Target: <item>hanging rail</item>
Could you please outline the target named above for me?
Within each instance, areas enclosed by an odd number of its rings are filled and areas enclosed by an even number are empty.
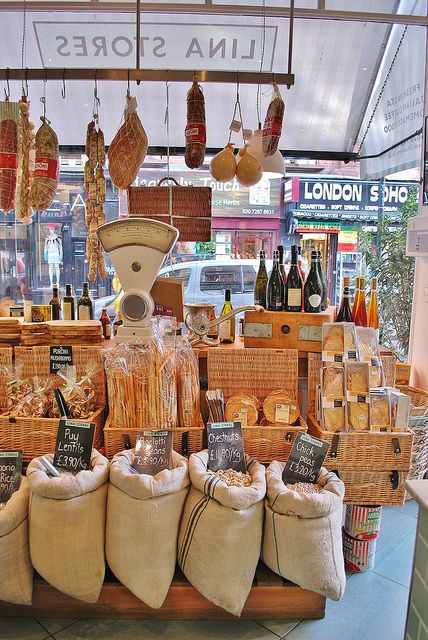
[[[76,80],[83,81],[87,80],[94,81],[96,76],[97,81],[128,81],[128,77],[131,81],[152,82],[190,82],[195,71],[190,70],[117,69],[113,68],[96,69],[78,68],[62,68],[12,69],[0,68],[0,81],[22,81],[45,80],[71,81]],[[236,83],[236,71],[223,71],[201,70],[197,72],[199,81],[206,83]],[[239,77],[241,84],[271,84],[273,74],[266,72],[261,73],[255,72],[240,72]],[[275,73],[275,80],[278,85],[294,86],[295,76],[291,73]]]

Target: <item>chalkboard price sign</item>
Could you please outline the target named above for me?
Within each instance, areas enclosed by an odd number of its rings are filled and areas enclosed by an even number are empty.
[[[59,425],[55,450],[53,464],[56,467],[75,472],[83,470],[89,470],[95,429],[95,425],[91,423],[72,420],[61,419]]]
[[[72,346],[50,346],[50,373],[55,374],[62,368],[68,365],[72,366],[73,362],[73,350]]]
[[[293,484],[297,482],[302,482],[315,483],[319,472],[329,449],[330,443],[324,441],[304,433],[298,433],[283,471],[282,479],[284,483]]]
[[[161,471],[170,467],[173,433],[165,431],[144,431],[138,433],[135,450],[134,468],[140,473],[154,476]]]
[[[22,466],[22,450],[18,450],[14,451],[0,451],[0,504],[6,503],[10,498],[14,492],[18,490],[21,482]]]
[[[246,473],[246,467],[243,443],[242,426],[240,422],[220,423],[208,423],[207,427],[208,449],[208,469],[214,471],[232,469]]]

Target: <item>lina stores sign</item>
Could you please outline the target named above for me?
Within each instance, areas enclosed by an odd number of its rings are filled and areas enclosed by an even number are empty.
[[[140,51],[142,68],[186,69],[194,70],[203,64],[203,68],[217,70],[235,70],[250,71],[258,68],[261,54],[261,25],[193,24],[187,19],[187,23],[169,22],[144,22],[141,26]],[[34,21],[34,28],[40,56],[44,66],[76,66],[88,68],[108,66],[127,68],[134,65],[136,50],[135,23],[129,22],[99,22],[95,20],[90,21],[68,22]],[[264,52],[265,70],[272,70],[277,36],[277,26],[267,26]]]
[[[171,177],[174,177],[181,186],[212,187],[212,212],[214,217],[270,218],[279,218],[281,180],[271,180],[263,176],[257,184],[249,188],[240,185],[236,178],[230,181],[222,183],[215,181],[208,171],[201,171],[197,172],[170,172]],[[151,187],[156,186],[159,180],[165,175],[163,171],[141,169],[135,184],[139,186],[146,186]]]
[[[312,212],[331,212],[344,213],[361,212],[369,214],[377,213],[381,206],[381,186],[378,182],[333,180],[321,180],[292,178],[284,184],[284,204],[296,203],[293,207],[294,211],[303,213]],[[410,188],[415,186],[410,183],[392,182],[386,182],[384,188],[384,212],[389,213],[397,213],[402,205],[407,201]]]

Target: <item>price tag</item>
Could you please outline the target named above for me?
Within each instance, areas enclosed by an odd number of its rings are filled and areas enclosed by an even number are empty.
[[[241,408],[239,412],[235,413],[234,414],[234,421],[239,422],[240,422],[242,427],[247,427],[248,425],[248,412],[246,408]]]
[[[232,120],[232,121],[229,128],[232,131],[237,133],[241,130],[242,126],[242,122],[241,122],[237,120]]]
[[[231,469],[245,473],[246,469],[242,432],[242,426],[240,422],[220,423],[208,423],[207,428],[208,450],[208,469],[213,471]]]
[[[291,406],[278,403],[277,405],[276,403],[275,414],[275,422],[285,423],[289,423],[290,417],[290,407]]]
[[[22,471],[22,450],[17,450],[15,451],[0,451],[0,504],[5,503],[9,500],[13,493],[19,489]]]
[[[173,435],[171,431],[145,431],[138,432],[135,450],[134,468],[141,474],[145,474],[154,476],[161,471],[170,467],[172,447]]]
[[[50,373],[55,374],[62,368],[68,365],[72,366],[73,362],[73,346],[50,346]]]
[[[59,425],[55,450],[53,463],[55,467],[61,468],[69,471],[76,472],[83,470],[89,470],[95,429],[95,424],[91,423],[72,420],[61,419]]]
[[[314,483],[316,480],[331,443],[329,443],[304,433],[298,433],[283,471],[282,479],[284,483],[288,483],[305,482]]]

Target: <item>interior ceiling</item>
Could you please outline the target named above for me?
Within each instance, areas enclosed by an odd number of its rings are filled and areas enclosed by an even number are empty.
[[[280,148],[338,152],[352,151],[390,32],[390,25],[376,22],[343,22],[297,19],[294,26],[293,67],[295,86],[281,89],[287,105]],[[169,83],[170,121],[169,144],[173,147],[183,147],[186,118],[186,95],[195,69],[259,71],[263,31],[261,17],[232,15],[209,15],[208,0],[187,0],[186,5],[201,5],[201,13],[190,16],[180,12],[179,5],[175,2],[177,13],[147,12],[143,9],[141,21],[142,51],[141,68],[188,69],[189,83]],[[71,11],[67,9],[74,0],[62,0],[63,11],[57,11],[58,2],[51,2],[53,10],[33,10],[32,1],[28,0],[26,22],[26,53],[24,65],[31,68],[131,68],[135,67],[135,14],[124,11],[114,11],[121,3],[116,1],[110,12],[96,10],[105,0],[87,1],[87,11]],[[48,117],[57,132],[61,145],[84,145],[86,124],[92,118],[93,82],[66,81],[66,99],[61,98],[62,82],[49,81],[45,86]],[[207,148],[218,148],[226,145],[237,90],[233,84],[208,84],[204,84],[207,124]],[[167,146],[165,121],[166,87],[164,83],[147,83],[131,86],[131,91],[138,99],[140,116],[152,146]],[[287,68],[288,19],[267,16],[263,72],[285,72]],[[119,126],[125,101],[126,83],[107,81],[98,83],[101,126],[108,144]],[[3,68],[21,68],[22,11],[2,10],[0,24],[0,54]],[[326,9],[369,11],[392,13],[403,9],[403,4],[393,0],[326,0]],[[240,86],[240,96],[245,128],[257,128],[257,86]],[[39,101],[44,91],[44,82],[29,82],[32,120],[36,123],[43,107]],[[262,121],[272,92],[269,86],[263,85],[260,91]],[[423,14],[427,1],[418,0],[405,6],[405,12]],[[261,0],[236,0],[228,5],[262,6]],[[297,7],[317,8],[318,0],[296,0]],[[19,82],[11,82],[12,99],[19,99],[21,88]],[[266,6],[288,6],[283,0],[266,0]],[[423,27],[409,27],[407,37],[411,38],[413,30]],[[0,9],[11,4],[0,0]],[[210,5],[218,4],[217,0],[209,0]]]

